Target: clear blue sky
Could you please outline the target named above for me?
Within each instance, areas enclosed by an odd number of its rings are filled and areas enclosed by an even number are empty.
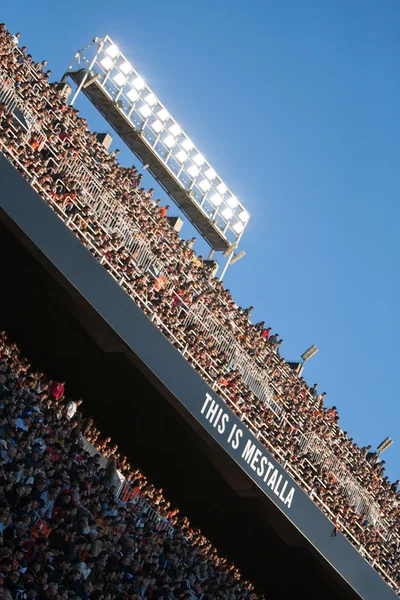
[[[320,353],[306,365],[305,376],[311,385],[316,381],[328,395],[328,403],[338,406],[342,426],[361,444],[377,444],[388,434],[396,442],[385,454],[391,479],[400,478],[399,365],[400,309],[399,163],[400,151],[400,0],[250,0],[244,3],[233,0],[205,0],[199,4],[178,0],[145,2],[111,1],[26,2],[2,4],[1,17],[12,31],[22,31],[22,41],[37,60],[47,59],[55,77],[59,79],[75,52],[95,37],[109,33],[253,216],[241,245],[248,255],[231,268],[225,281],[241,306],[255,305],[255,319],[265,320],[284,338],[283,356],[296,359],[310,344],[317,344]],[[105,128],[86,100],[77,105],[96,130]],[[123,161],[135,162],[125,151]]]

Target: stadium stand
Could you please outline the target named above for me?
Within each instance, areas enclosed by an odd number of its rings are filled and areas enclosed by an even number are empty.
[[[377,462],[367,448],[361,448],[340,429],[337,407],[326,408],[324,393],[319,394],[317,384],[309,388],[303,378],[296,375],[280,355],[281,340],[263,321],[253,325],[250,320],[252,307],[244,309],[236,305],[229,290],[213,277],[204,262],[167,222],[165,208],[153,199],[153,191],[141,187],[141,177],[136,168],[125,169],[97,141],[76,109],[65,104],[57,84],[49,83],[50,72],[44,72],[45,63],[35,63],[2,24],[0,31],[0,150],[72,231],[89,251],[153,321],[162,332],[285,468],[321,509],[396,591],[399,586],[398,564],[400,547],[397,531],[399,520],[397,481],[393,483],[385,476],[384,462]]]

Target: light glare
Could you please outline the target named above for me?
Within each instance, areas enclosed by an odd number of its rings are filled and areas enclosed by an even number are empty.
[[[112,59],[108,56],[107,56],[101,60],[100,63],[102,67],[106,70],[110,70],[113,65],[114,64]]]
[[[119,86],[123,86],[126,82],[127,81],[125,75],[124,75],[121,73],[117,73],[113,78],[114,82]]]
[[[211,201],[214,206],[218,206],[220,205],[222,201],[222,197],[217,193],[216,193],[211,196]]]
[[[119,53],[119,51],[118,47],[114,44],[110,45],[105,51],[111,58],[115,58]]]
[[[218,192],[222,195],[226,193],[227,189],[227,187],[222,181],[216,188]]]

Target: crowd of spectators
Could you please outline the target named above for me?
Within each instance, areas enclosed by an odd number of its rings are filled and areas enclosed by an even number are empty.
[[[151,485],[139,469],[130,466],[128,459],[120,454],[110,438],[102,439],[92,420],[81,415],[80,403],[67,399],[63,383],[52,382],[42,373],[36,372],[20,354],[16,345],[9,341],[5,332],[0,331],[0,599],[65,600],[138,600],[146,598],[175,599],[257,599],[251,584],[242,580],[238,570],[225,559],[220,557],[207,540],[170,506],[162,492]],[[117,498],[114,484],[116,464],[130,483],[130,492]],[[108,461],[105,467],[101,467],[101,454],[89,454],[83,443],[84,439],[90,441]],[[149,507],[158,514],[157,520],[150,517]]]
[[[66,104],[59,83],[50,83],[45,61],[36,64],[23,46],[1,26],[0,35],[1,75],[20,103],[29,113],[31,121],[28,125],[11,112],[7,102],[0,106],[0,149],[90,251],[128,292],[187,359],[258,436],[269,451],[273,453],[337,525],[380,571],[398,585],[398,528],[400,520],[398,482],[391,483],[385,473],[384,462],[372,460],[367,448],[361,448],[339,426],[339,416],[336,407],[326,407],[326,393],[319,393],[317,384],[310,388],[304,380],[293,371],[280,354],[282,340],[265,322],[251,323],[252,307],[243,308],[236,305],[229,290],[213,276],[202,257],[194,252],[195,240],[183,241],[166,218],[166,209],[154,197],[154,190],[141,187],[142,176],[135,167],[123,168],[117,161],[118,152],[108,153],[88,127],[78,110]],[[215,324],[235,341],[252,364],[264,374],[274,395],[274,404],[282,409],[277,413],[245,383],[245,373],[234,363],[216,332],[210,333],[210,326]],[[89,196],[89,179],[101,188],[103,195],[118,208],[116,221],[106,220]],[[162,269],[144,268],[139,258],[146,251]],[[114,226],[122,220],[135,235],[133,244],[127,244],[122,228]],[[363,498],[354,493],[354,482],[359,485]],[[207,319],[197,319],[200,309],[207,312]],[[334,459],[340,459],[340,474]],[[352,491],[347,485],[351,477]],[[349,477],[343,477],[343,468]]]

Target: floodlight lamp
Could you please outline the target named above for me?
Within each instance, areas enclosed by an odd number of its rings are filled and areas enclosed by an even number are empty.
[[[231,196],[230,198],[226,200],[227,205],[231,208],[233,209],[233,208],[237,207],[239,203],[236,197],[235,196]]]
[[[144,118],[148,118],[152,112],[150,107],[146,105],[143,105],[139,110],[139,111],[142,115]]]
[[[208,181],[205,179],[199,183],[199,185],[200,189],[205,192],[207,192],[210,188],[211,187],[209,181]]]
[[[377,448],[377,450],[380,454],[384,452],[385,450],[391,446],[393,442],[391,438],[389,437],[387,437]]]
[[[188,159],[188,155],[184,150],[180,150],[175,156],[175,157],[180,163],[184,163]]]
[[[233,211],[228,207],[227,207],[223,210],[221,211],[221,215],[227,222],[233,215]]]
[[[128,62],[130,61],[125,61],[119,66],[119,70],[125,75],[128,75],[132,70],[132,65]]]
[[[117,58],[115,57],[119,54],[119,50],[118,48],[115,44],[111,44],[105,51],[111,58]]]
[[[180,132],[181,134],[181,129],[179,125],[175,123],[169,127],[169,130],[171,134],[175,137],[179,136]]]
[[[196,177],[199,173],[199,170],[197,166],[193,165],[192,165],[187,169],[187,173],[192,177]]]
[[[125,76],[121,73],[117,73],[113,78],[113,80],[117,85],[121,87],[122,86],[126,83],[127,80]]]
[[[164,108],[162,108],[162,109],[158,111],[157,116],[162,122],[166,121],[169,117],[169,115],[168,111]]]
[[[244,229],[244,225],[239,221],[237,221],[232,227],[233,231],[238,234],[242,233],[242,232]]]
[[[151,123],[151,126],[153,129],[157,134],[160,133],[163,128],[163,124],[157,119]]]
[[[149,106],[154,106],[155,103],[156,105],[157,99],[154,93],[150,92],[145,98],[145,100]]]
[[[249,220],[250,216],[248,212],[245,209],[238,214],[238,218],[244,223],[245,223]]]
[[[134,102],[139,98],[139,94],[138,93],[135,89],[132,89],[128,91],[126,95],[128,99],[132,102]]]
[[[216,174],[216,172],[211,168],[210,168],[205,171],[204,175],[211,181],[215,178]]]
[[[172,148],[176,143],[176,142],[173,136],[171,135],[166,135],[168,136],[164,139],[164,143],[168,148]]]
[[[198,167],[199,165],[199,167],[204,164],[205,160],[204,156],[201,154],[197,154],[193,159],[193,160]]]
[[[222,201],[222,197],[217,193],[216,193],[212,195],[210,199],[213,205],[217,207],[218,206],[220,205]]]
[[[141,77],[137,77],[133,82],[133,86],[139,91],[143,89],[145,87],[145,83],[143,79]]]
[[[193,146],[193,144],[191,140],[187,138],[180,143],[181,147],[188,152],[189,152],[192,150]]]
[[[111,69],[114,63],[112,59],[108,56],[106,56],[100,61],[100,65],[107,71]]]
[[[224,195],[225,194],[227,190],[227,186],[222,182],[219,184],[218,184],[216,188],[218,192],[222,195]]]
[[[314,345],[313,345],[305,351],[301,356],[302,360],[305,362],[309,360],[311,358],[318,352],[318,348]]]

